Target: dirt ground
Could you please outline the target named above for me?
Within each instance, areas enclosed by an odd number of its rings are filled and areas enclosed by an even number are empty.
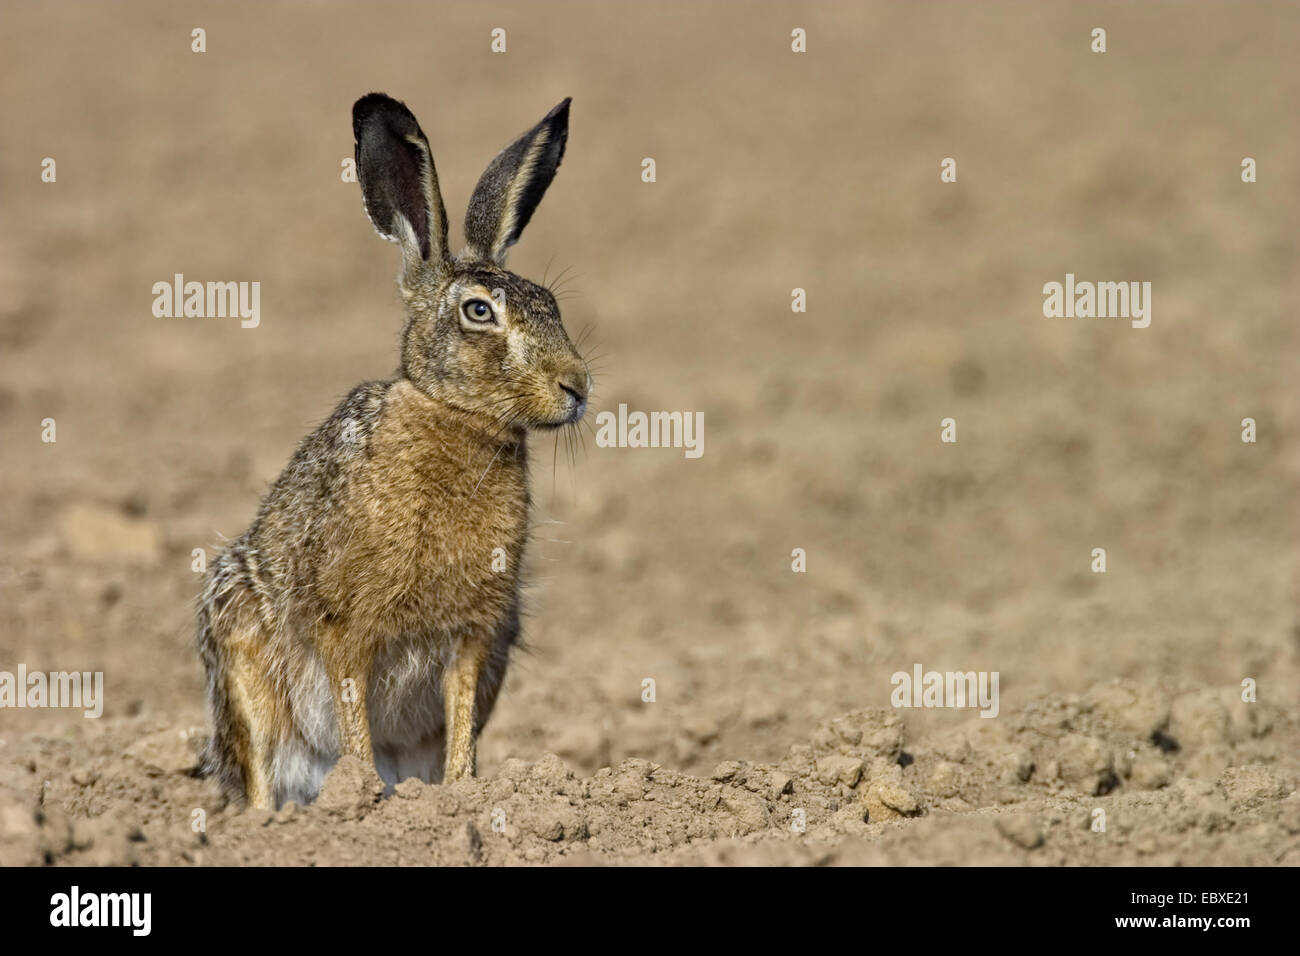
[[[1297,254],[1300,8],[1293,4],[548,4],[5,4],[0,79],[6,147],[0,154],[0,671],[103,671],[103,717],[56,709],[0,709],[0,864],[1300,864],[1300,631]],[[445,787],[409,781],[384,798],[371,769],[344,760],[315,804],[267,813],[226,807],[192,770],[205,719],[193,634],[194,552],[240,533],[296,444],[353,384],[391,373],[400,323],[395,248],[376,239],[340,163],[352,154],[350,104],[370,89],[404,98],[429,134],[454,228],[487,160],[566,95],[574,98],[567,156],[510,264],[527,277],[566,273],[565,324],[597,356],[595,409],[702,410],[705,453],[533,442],[535,521],[527,640],[480,745],[480,777]],[[261,321],[155,318],[151,286],[178,273],[197,281],[260,281]],[[1043,286],[1065,278],[1152,282],[1152,321],[1043,317]],[[999,673],[1000,713],[891,706],[891,674],[925,670]],[[1092,28],[1107,29],[1107,52],[1090,52]],[[943,158],[957,160],[957,182],[940,182]],[[1242,158],[1257,161],[1258,182],[1242,183]],[[489,50],[494,27],[507,30],[507,52]],[[807,53],[791,52],[793,28],[807,30]],[[207,52],[190,52],[193,28],[206,29]],[[792,289],[806,290],[807,312],[791,312]],[[940,441],[940,421],[952,417],[958,441]]]

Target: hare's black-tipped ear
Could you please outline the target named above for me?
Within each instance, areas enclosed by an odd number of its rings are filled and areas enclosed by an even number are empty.
[[[491,163],[480,179],[471,198],[466,217],[466,238],[472,252],[503,266],[507,250],[517,241],[554,177],[563,157],[567,139],[570,98],[565,98],[539,123],[500,153]]]
[[[428,141],[415,118],[404,104],[383,94],[371,93],[356,101],[353,108],[356,165],[366,211],[376,231],[384,238],[402,244],[404,257],[438,263],[450,257],[447,248],[447,218]]]

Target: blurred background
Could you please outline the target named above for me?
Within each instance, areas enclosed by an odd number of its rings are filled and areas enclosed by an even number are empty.
[[[669,449],[566,448],[548,435],[533,441],[536,513],[528,655],[518,659],[480,750],[485,769],[553,749],[586,772],[631,754],[701,773],[724,755],[773,760],[824,716],[888,701],[895,670],[999,670],[1004,714],[1036,693],[1076,693],[1110,677],[1172,676],[1223,687],[1256,677],[1262,699],[1300,705],[1300,612],[1297,608],[1297,172],[1300,12],[1291,4],[838,3],[9,4],[0,41],[4,137],[0,161],[0,669],[104,670],[108,718],[139,714],[202,722],[200,671],[192,649],[193,552],[239,534],[298,442],[355,383],[392,374],[402,314],[394,283],[398,251],[375,237],[340,163],[352,156],[351,102],[372,89],[405,99],[429,136],[457,239],[466,199],[489,159],[566,95],[575,98],[564,165],[510,261],[526,277],[566,275],[565,325],[596,355],[596,409],[703,411],[704,457]],[[1153,283],[1153,323],[1140,331],[1117,319],[1044,319],[1042,285],[1077,278]],[[151,286],[178,273],[190,280],[261,282],[261,321],[155,318]],[[0,738],[80,720],[63,711],[0,713]],[[968,714],[911,712],[908,721],[955,721]],[[1090,53],[1092,28],[1106,28],[1107,53]],[[940,443],[940,421],[955,418],[959,441]],[[1242,158],[1258,161],[1258,183],[1241,182]],[[1257,420],[1258,443],[1240,441],[1242,418]],[[1089,571],[1094,547],[1107,549],[1107,573]],[[957,160],[957,183],[939,181],[944,157]],[[643,679],[657,681],[656,706],[641,703]],[[791,52],[793,28],[807,30],[807,53]],[[806,549],[807,573],[791,572],[792,549]],[[791,312],[793,288],[806,289],[807,313]],[[57,160],[57,182],[41,182],[43,158]],[[190,52],[193,28],[206,30],[206,53]],[[496,27],[506,29],[507,53],[490,52]],[[40,441],[45,418],[57,421],[57,443]],[[641,181],[643,158],[656,160],[657,182]]]

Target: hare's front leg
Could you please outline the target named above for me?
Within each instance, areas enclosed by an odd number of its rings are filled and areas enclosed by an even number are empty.
[[[367,706],[368,681],[372,663],[371,655],[358,648],[343,628],[328,623],[324,627],[318,647],[332,692],[339,731],[340,755],[354,755],[369,766],[374,766],[374,759]]]
[[[445,669],[442,678],[445,718],[446,750],[443,782],[448,783],[474,774],[476,767],[476,741],[475,706],[481,675],[490,650],[490,640],[467,635],[459,640]]]

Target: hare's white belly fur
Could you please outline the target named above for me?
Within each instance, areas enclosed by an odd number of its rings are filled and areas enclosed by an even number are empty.
[[[441,778],[444,756],[443,738],[444,718],[441,679],[445,656],[435,642],[413,638],[394,642],[375,660],[367,701],[376,769],[388,789],[411,776],[430,783]],[[338,761],[340,750],[335,704],[323,663],[314,653],[303,656],[301,673],[291,683],[291,704],[297,735],[278,749],[274,759],[279,802],[307,803],[315,798],[325,777]]]

